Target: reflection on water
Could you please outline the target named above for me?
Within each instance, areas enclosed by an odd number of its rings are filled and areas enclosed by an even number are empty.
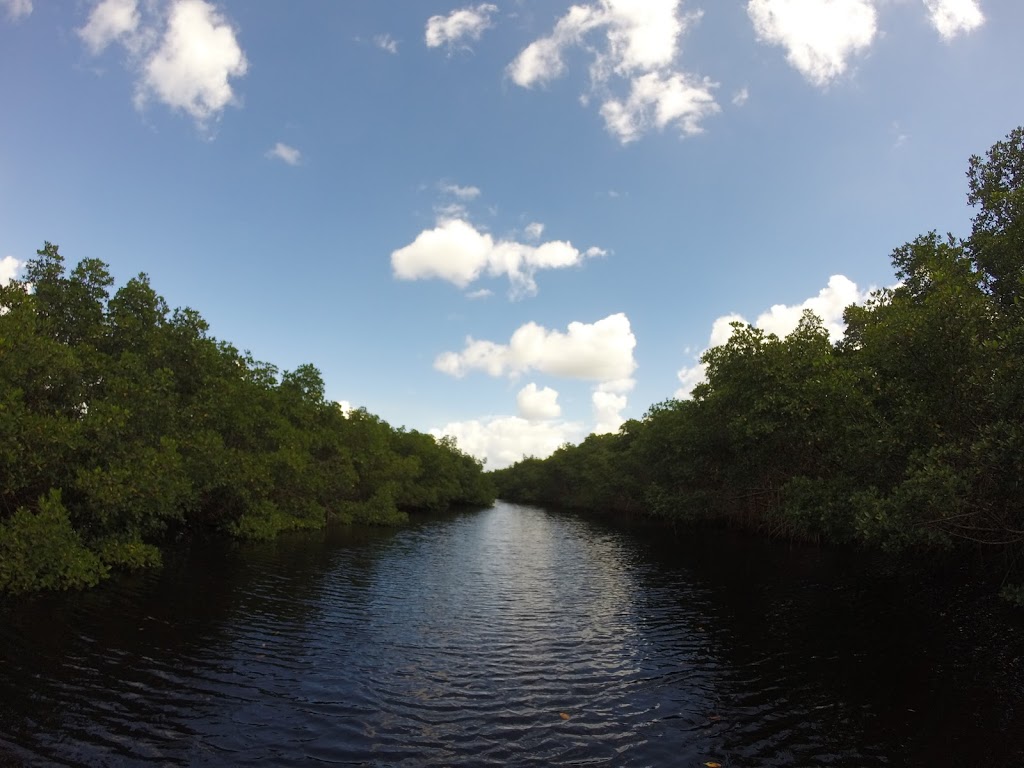
[[[339,764],[344,765],[701,765],[709,760],[727,766],[1024,765],[1021,623],[992,602],[938,605],[927,588],[848,557],[713,533],[678,539],[629,532],[545,510],[501,503],[488,511],[438,517],[398,532],[348,531],[295,535],[261,546],[196,546],[171,553],[162,572],[118,579],[94,591],[0,607],[0,763],[99,765]]]

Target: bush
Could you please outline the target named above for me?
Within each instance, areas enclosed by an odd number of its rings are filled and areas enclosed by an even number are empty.
[[[51,490],[48,494],[40,498],[35,511],[21,507],[7,520],[0,524],[0,591],[19,593],[46,589],[61,590],[94,586],[108,575],[109,568],[98,555],[86,547],[72,526],[58,490]]]

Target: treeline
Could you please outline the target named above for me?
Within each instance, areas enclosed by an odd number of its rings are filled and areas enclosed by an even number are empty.
[[[578,446],[564,446],[544,461],[532,458],[493,473],[501,498],[651,515],[671,521],[727,521],[781,535],[876,545],[894,551],[978,546],[999,557],[1018,580],[1024,575],[1024,279],[1024,128],[1018,128],[982,157],[970,159],[968,203],[977,207],[970,236],[965,240],[929,233],[895,250],[891,258],[900,284],[874,293],[867,305],[847,308],[845,337],[833,345],[820,319],[807,311],[795,331],[783,338],[737,322],[729,342],[705,352],[706,379],[687,401],[672,400],[653,406],[641,420],[627,421],[616,435],[591,436]],[[1024,602],[1024,588],[1007,587],[1006,595]]]
[[[310,364],[284,373],[208,335],[208,325],[194,309],[170,309],[142,274],[109,295],[113,280],[104,262],[87,258],[68,273],[57,247],[48,243],[27,266],[24,279],[0,288],[0,593],[94,585],[116,567],[139,567],[158,563],[160,541],[199,530],[219,530],[244,538],[269,538],[286,529],[322,527],[328,519],[388,525],[405,520],[408,510],[438,510],[457,503],[490,504],[495,491],[480,462],[459,450],[453,440],[395,428],[363,409],[347,412],[325,398],[321,374]]]

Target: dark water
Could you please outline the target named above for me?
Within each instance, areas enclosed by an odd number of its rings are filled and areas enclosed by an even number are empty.
[[[0,607],[0,765],[438,765],[781,766],[1024,766],[1024,623],[992,599],[954,593],[948,599],[915,576],[895,576],[858,557],[708,533],[682,538],[628,531],[534,508],[500,504],[491,510],[437,518],[397,532],[334,532],[290,537],[260,547],[194,546],[174,552],[161,572],[117,579],[92,592]]]

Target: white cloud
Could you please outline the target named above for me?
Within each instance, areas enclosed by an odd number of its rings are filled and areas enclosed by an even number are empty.
[[[352,405],[349,401],[345,400],[339,400],[335,402],[340,408],[343,415],[347,418],[349,414],[353,409]]]
[[[301,152],[297,149],[281,142],[277,142],[274,147],[266,152],[267,158],[277,158],[289,165],[294,166],[298,165],[301,161]]]
[[[544,225],[539,222],[530,222],[524,229],[524,236],[531,241],[536,241],[540,239],[544,230]]]
[[[542,85],[563,75],[566,69],[563,57],[564,50],[572,46],[581,45],[586,34],[606,22],[600,11],[592,6],[574,5],[557,23],[551,35],[534,41],[524,49],[508,67],[507,72],[514,82],[521,87],[530,88],[536,85]]]
[[[469,338],[463,351],[443,353],[435,360],[435,369],[460,378],[472,370],[482,370],[494,377],[506,376],[512,379],[530,371],[567,378],[596,382],[592,397],[596,433],[616,432],[623,422],[622,411],[628,406],[626,394],[636,385],[632,375],[636,368],[633,352],[636,342],[625,314],[615,314],[591,324],[571,322],[565,333],[548,330],[534,323],[527,323],[515,331],[507,345]],[[557,421],[561,414],[557,391],[549,387],[539,388],[532,381],[517,393],[518,417],[499,417],[451,424],[433,434],[453,434],[463,448],[475,456],[486,457],[491,466],[500,468],[529,455],[545,458],[563,443],[577,440],[584,435],[583,424]]]
[[[609,132],[618,137],[623,144],[637,140],[652,127],[662,130],[670,124],[676,124],[684,135],[694,135],[702,132],[701,121],[708,116],[718,113],[720,109],[712,94],[713,83],[707,80],[699,81],[688,75],[676,73],[667,76],[657,72],[650,72],[633,79],[629,96],[625,103],[610,98],[600,108]]]
[[[136,0],[104,0],[93,8],[85,25],[76,31],[93,55],[98,55],[111,43],[120,40],[130,49],[136,49],[135,37],[141,22]]]
[[[470,201],[476,199],[481,194],[481,190],[477,187],[473,186],[462,186],[455,184],[442,183],[439,186],[442,192],[453,196],[464,201]]]
[[[246,74],[248,65],[233,28],[213,4],[204,0],[172,0],[167,4],[134,0],[103,0],[94,6],[84,26],[76,31],[92,55],[100,55],[111,43],[118,42],[130,53],[127,66],[136,74],[135,103],[140,110],[152,98],[174,109],[188,113],[203,127],[236,100],[231,81]]]
[[[0,5],[6,8],[8,18],[12,21],[17,21],[30,15],[33,10],[33,0],[0,0]]]
[[[137,104],[141,105],[152,95],[172,108],[185,111],[202,124],[215,117],[235,99],[230,80],[245,75],[248,65],[236,38],[235,31],[214,6],[202,0],[176,0],[170,10],[166,28],[159,45],[145,63],[137,97]]]
[[[454,221],[465,219],[469,216],[466,206],[461,203],[455,202],[434,206],[437,223],[440,225]]]
[[[435,369],[461,378],[475,368],[495,377],[506,376],[514,378],[529,371],[536,371],[556,376],[600,382],[618,382],[631,379],[636,367],[633,351],[637,343],[626,314],[618,313],[591,324],[572,322],[565,333],[546,329],[531,321],[516,330],[507,345],[468,338],[464,349],[461,353],[447,352],[435,359]]]
[[[582,253],[566,241],[553,241],[532,245],[509,240],[496,240],[488,233],[478,231],[472,224],[456,215],[464,212],[457,207],[451,219],[444,215],[435,228],[421,232],[412,243],[393,252],[391,260],[395,277],[408,280],[438,278],[464,288],[485,274],[496,277],[505,276],[510,280],[512,297],[536,294],[535,274],[538,270],[564,268],[580,264],[585,258],[603,254],[602,249],[592,248]]]
[[[632,391],[636,385],[636,381],[631,378],[622,378],[603,381],[597,387],[595,391],[611,393],[626,393]]]
[[[455,438],[460,449],[475,457],[486,460],[488,469],[501,469],[527,456],[545,458],[566,442],[576,442],[584,436],[584,428],[579,422],[531,421],[518,417],[500,416],[486,419],[450,423],[442,428],[429,430],[436,439],[447,435]]]
[[[749,100],[749,91],[747,87],[743,87],[733,96],[732,103],[738,107],[742,106]]]
[[[983,24],[985,19],[977,0],[923,0],[929,14],[931,23],[943,39],[948,41],[960,34],[969,32]]]
[[[388,34],[378,35],[373,38],[374,44],[381,49],[391,54],[398,55],[398,41],[396,40]]]
[[[9,255],[0,260],[0,286],[5,286],[9,284],[11,280],[15,279],[24,264],[12,256]]]
[[[792,332],[797,326],[804,310],[811,310],[822,319],[833,344],[841,339],[845,329],[843,314],[846,307],[852,304],[863,303],[867,298],[867,293],[860,292],[855,283],[841,275],[834,275],[829,280],[827,287],[822,289],[817,296],[808,299],[798,305],[789,306],[780,304],[775,305],[757,317],[754,325],[781,338]]]
[[[490,297],[494,293],[489,289],[479,289],[465,294],[466,298],[473,299],[473,300],[485,298]]]
[[[677,71],[673,68],[683,33],[700,18],[700,13],[683,14],[680,0],[600,0],[588,5],[574,5],[556,24],[551,34],[533,41],[509,64],[507,72],[512,81],[525,88],[546,84],[566,73],[565,52],[572,47],[585,47],[592,55],[590,70],[590,91],[583,99],[588,103],[592,95],[599,98],[607,129],[624,143],[633,141],[652,128],[662,129],[676,123],[684,136],[699,133],[701,120],[720,111],[711,92],[715,85],[708,79]],[[612,90],[622,82],[628,83],[628,96],[616,97]],[[594,45],[589,38],[599,29],[605,33],[600,45]]]
[[[627,405],[627,400],[626,396],[598,390],[592,394],[592,399],[595,421],[594,434],[600,434],[613,433],[618,431],[624,421],[621,413]]]
[[[841,339],[845,330],[843,315],[846,308],[853,304],[863,304],[870,296],[872,289],[861,292],[854,282],[841,275],[835,275],[829,278],[828,285],[815,296],[795,305],[775,304],[759,315],[754,323],[756,327],[783,338],[796,329],[804,310],[810,310],[820,317],[831,341],[835,343]],[[694,386],[703,382],[706,376],[706,366],[698,361],[692,365],[682,368],[677,374],[682,386],[674,393],[677,398],[688,398]],[[709,340],[709,348],[727,343],[733,331],[731,323],[736,322],[747,323],[743,316],[734,313],[719,317],[714,321]],[[694,357],[699,358],[704,351]]]
[[[445,45],[451,46],[465,39],[479,40],[484,31],[494,25],[490,16],[498,10],[496,5],[486,3],[455,10],[446,16],[436,15],[428,19],[425,31],[425,41],[427,46],[433,48]]]
[[[555,419],[561,415],[561,409],[557,402],[558,392],[550,387],[539,389],[535,383],[531,383],[518,392],[516,400],[520,417],[532,421],[541,421]]]
[[[787,61],[807,79],[817,86],[826,86],[845,72],[850,57],[869,48],[876,34],[876,12],[872,0],[750,0],[747,10],[758,38],[763,42],[783,46],[787,51]]]
[[[681,385],[674,395],[678,399],[690,399],[694,388],[700,384],[706,382],[707,368],[706,364],[697,361],[691,366],[685,366],[676,373]]]

